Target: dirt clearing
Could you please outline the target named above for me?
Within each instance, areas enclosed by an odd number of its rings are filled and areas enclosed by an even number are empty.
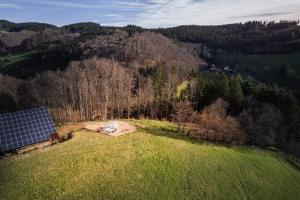
[[[94,131],[101,132],[101,133],[116,137],[119,136],[123,135],[136,131],[136,127],[126,122],[122,121],[111,121],[107,122],[85,122],[84,127],[89,130]],[[109,132],[108,129],[114,129],[113,131]]]

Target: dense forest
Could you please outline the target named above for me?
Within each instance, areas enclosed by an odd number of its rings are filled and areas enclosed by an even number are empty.
[[[271,22],[250,22],[243,24],[234,24],[218,26],[182,26],[171,28],[161,29],[155,30],[169,37],[179,41],[195,43],[201,43],[205,44],[212,49],[221,49],[228,52],[245,53],[285,53],[299,50],[299,44],[300,30],[298,24],[300,22],[290,21],[283,21],[279,23]]]
[[[299,51],[300,30],[297,22],[287,22],[273,23],[255,22],[218,26],[185,26],[163,29],[145,29],[132,25],[125,27],[104,27],[94,23],[81,23],[58,27],[46,24],[34,23],[24,23],[18,24],[0,20],[0,113],[38,106],[45,106],[49,107],[56,121],[63,122],[101,119],[105,120],[117,118],[144,118],[172,120],[178,123],[178,130],[197,138],[219,142],[254,145],[262,147],[275,147],[300,157],[300,111],[299,100],[296,95],[297,87],[282,87],[283,85],[272,84],[258,79],[250,73],[226,73],[222,71],[214,72],[207,70],[212,65],[231,65],[233,55],[268,54],[286,54]],[[293,66],[280,66],[280,73],[288,77],[292,69],[297,76],[297,69]]]

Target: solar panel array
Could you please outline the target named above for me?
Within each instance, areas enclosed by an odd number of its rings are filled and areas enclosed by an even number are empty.
[[[48,140],[50,137],[50,135],[56,133],[56,130],[53,121],[49,112],[47,108],[41,107],[43,108],[37,108],[10,113],[0,114],[0,151],[7,151],[19,148],[25,146]]]

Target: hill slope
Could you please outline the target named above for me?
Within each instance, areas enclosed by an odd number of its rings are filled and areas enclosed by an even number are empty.
[[[137,132],[117,138],[110,137],[91,132],[83,131],[76,132],[74,138],[70,141],[24,155],[16,156],[10,159],[0,161],[0,199],[125,199],[300,199],[300,172],[294,168],[278,156],[262,151],[244,148],[235,148],[203,144],[178,136],[174,135],[175,126],[166,122],[148,121],[131,121],[140,127]]]
[[[132,25],[124,27],[106,27],[96,23],[79,23],[58,27],[52,25],[40,23],[15,23],[0,19],[0,73],[24,79],[32,77],[37,73],[49,70],[65,69],[72,60],[80,60],[93,57],[110,58],[117,59],[123,66],[148,67],[154,63],[165,63],[170,66],[176,66],[188,71],[210,63],[221,67],[230,66],[234,68],[247,67],[247,73],[242,69],[241,74],[250,75],[254,78],[269,84],[277,84],[292,90],[300,100],[300,92],[297,86],[300,80],[297,64],[290,64],[290,59],[295,53],[300,51],[300,27],[298,21],[262,22],[253,21],[242,24],[241,23],[216,26],[204,26],[188,25],[169,28],[147,29]],[[264,57],[274,56],[284,62],[279,65],[290,65],[292,72],[295,76],[278,77],[278,63],[271,62],[267,64],[268,73],[262,70],[266,67],[263,62],[258,62],[262,59],[252,59],[256,55]],[[37,51],[35,55],[16,62],[5,62],[8,55],[26,54],[33,50]],[[247,59],[239,59],[241,55]],[[260,65],[258,70],[256,62]],[[191,47],[193,52],[189,51]]]
[[[0,43],[0,73],[5,74],[24,79],[31,77],[38,73],[49,70],[65,69],[72,60],[82,60],[94,57],[114,59],[120,62],[122,66],[137,69],[147,67],[152,67],[157,64],[162,64],[169,68],[176,66],[186,74],[192,70],[196,70],[200,67],[206,65],[206,62],[197,56],[191,54],[184,48],[179,46],[168,38],[158,33],[149,32],[137,33],[130,35],[125,31],[119,30],[113,30],[108,34],[100,34],[92,36],[81,35],[78,33],[73,33],[63,29],[59,30],[55,29],[47,29],[42,32],[38,33],[25,40],[24,37],[28,37],[24,32],[8,33],[4,36],[0,36],[0,40],[3,44],[2,49]],[[29,54],[34,51],[36,53],[30,57],[25,57],[16,61],[12,63],[10,57],[17,57],[21,54]]]

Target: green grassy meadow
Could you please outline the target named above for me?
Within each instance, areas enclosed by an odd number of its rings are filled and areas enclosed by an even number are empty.
[[[1,62],[0,63],[0,69],[3,68],[7,67],[7,66],[15,64],[29,59],[38,52],[34,51],[26,51],[28,52],[24,52],[13,54],[9,54],[5,56],[1,57],[0,58]]]
[[[229,147],[198,142],[179,135],[174,132],[176,125],[166,122],[143,120],[133,120],[129,122],[138,126],[138,131],[116,138],[85,130],[74,131],[74,136],[71,140],[39,150],[5,159],[0,160],[0,199],[8,200],[13,199],[136,199],[247,199],[300,199],[300,172],[277,154],[246,147]]]

